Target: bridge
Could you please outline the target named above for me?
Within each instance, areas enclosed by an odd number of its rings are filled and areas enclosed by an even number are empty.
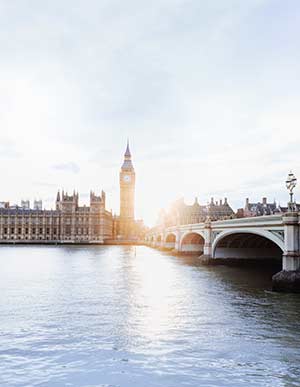
[[[183,225],[168,227],[159,226],[152,229],[146,234],[146,244],[152,247],[171,251],[178,254],[197,254],[203,264],[223,264],[245,260],[252,260],[259,261],[276,259],[282,261],[282,271],[273,277],[273,290],[300,292],[300,213],[290,212],[282,215],[274,215],[216,221],[210,221],[209,218],[203,223]]]

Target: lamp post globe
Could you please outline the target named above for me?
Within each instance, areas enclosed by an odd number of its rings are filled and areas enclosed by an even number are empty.
[[[294,206],[293,205],[293,191],[297,184],[297,179],[293,173],[291,171],[288,175],[286,182],[286,187],[288,190],[290,195],[290,199],[289,208],[292,212]]]

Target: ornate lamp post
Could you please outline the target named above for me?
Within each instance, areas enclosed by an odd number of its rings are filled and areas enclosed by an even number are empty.
[[[291,171],[288,175],[286,182],[286,187],[288,190],[290,195],[289,210],[292,212],[294,210],[293,195],[293,191],[297,184],[297,179],[293,173]]]

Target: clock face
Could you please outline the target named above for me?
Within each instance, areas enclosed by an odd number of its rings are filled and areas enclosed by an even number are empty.
[[[130,182],[131,180],[131,176],[129,175],[124,175],[123,179],[125,183],[126,182]]]

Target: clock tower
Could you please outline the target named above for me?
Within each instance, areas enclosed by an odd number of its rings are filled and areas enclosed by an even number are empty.
[[[129,142],[127,142],[127,146],[126,151],[124,157],[124,161],[120,173],[120,227],[119,231],[121,238],[126,239],[133,239],[135,232],[134,228],[135,222],[134,208],[135,194],[135,173],[131,158],[131,154],[129,146]]]

